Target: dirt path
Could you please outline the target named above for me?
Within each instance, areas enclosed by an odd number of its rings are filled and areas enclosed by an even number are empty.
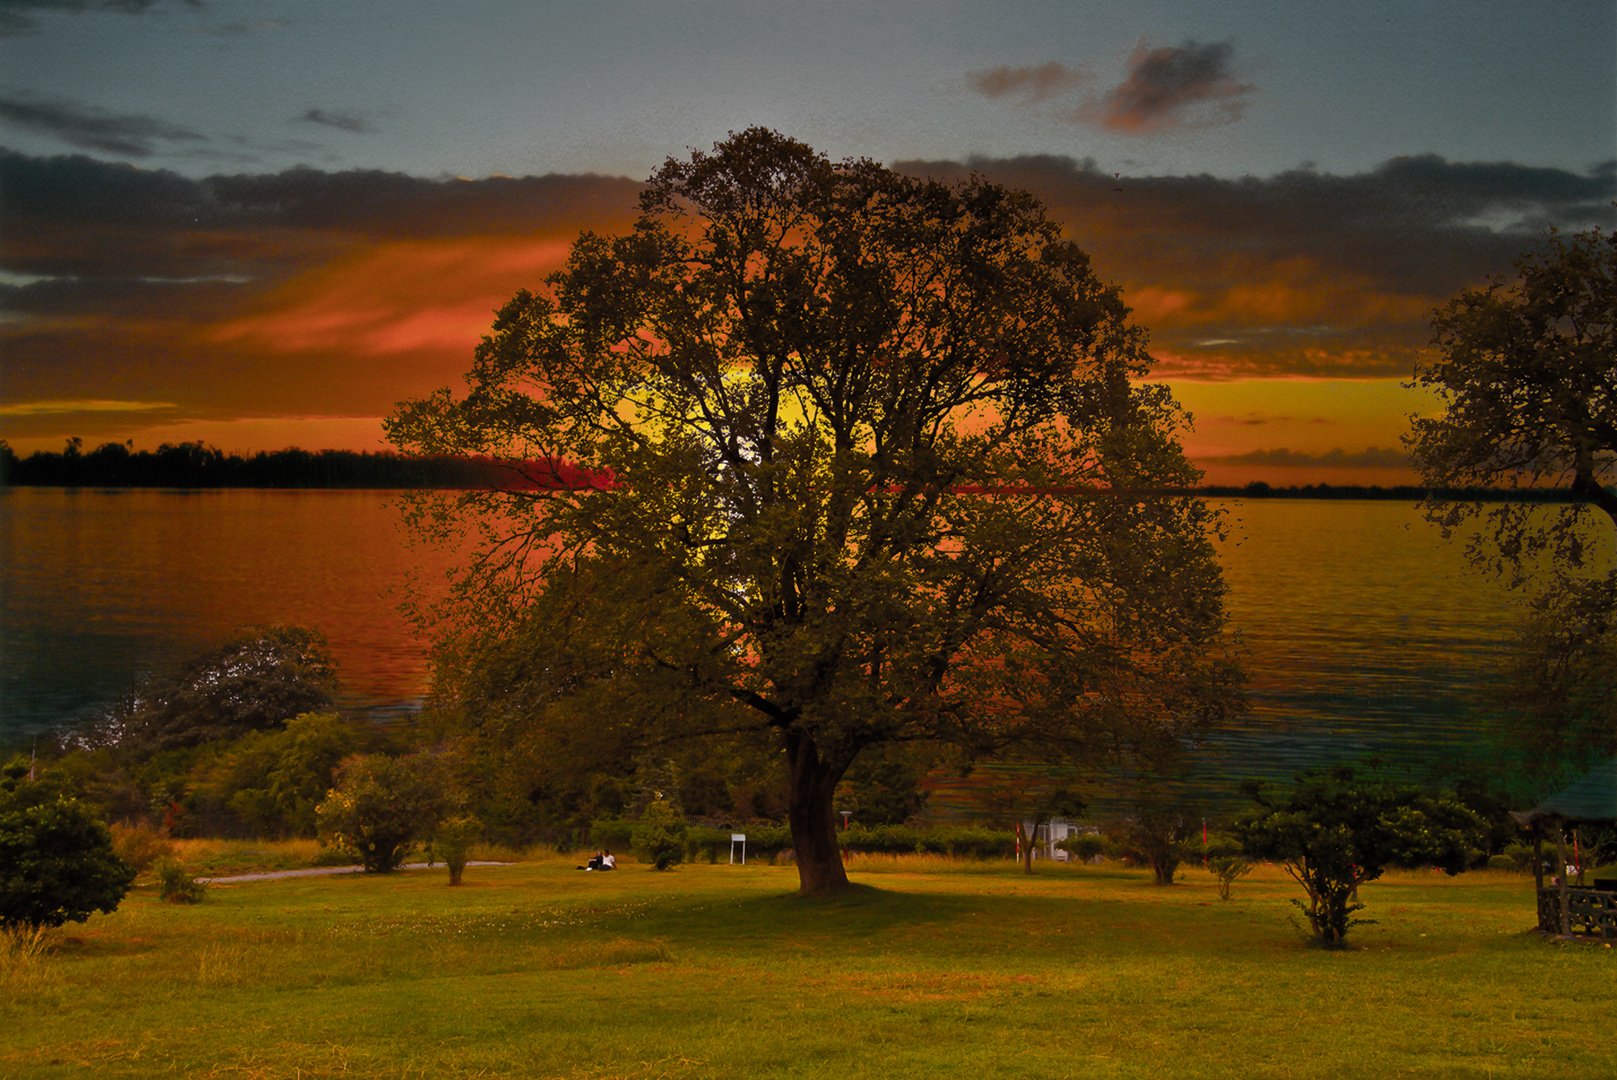
[[[206,884],[230,884],[257,881],[359,873],[365,871],[361,865],[326,867],[253,873],[230,876],[198,878],[194,880]],[[399,869],[414,870],[444,867],[442,863],[409,863],[400,865]],[[503,862],[472,861],[465,864],[469,867],[503,866],[512,864]]]

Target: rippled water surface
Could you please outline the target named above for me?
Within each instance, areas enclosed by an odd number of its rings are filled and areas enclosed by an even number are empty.
[[[1376,753],[1436,753],[1470,749],[1476,741],[1478,690],[1492,679],[1521,613],[1521,598],[1468,568],[1458,543],[1444,541],[1413,504],[1403,502],[1265,500],[1224,503],[1233,529],[1222,549],[1231,615],[1246,647],[1253,711],[1244,723],[1214,740],[1234,772],[1288,777],[1300,767]]]
[[[397,706],[419,696],[425,687],[424,651],[396,610],[400,589],[421,555],[403,543],[390,493],[370,491],[102,491],[19,488],[0,491],[0,539],[4,555],[0,592],[0,734],[12,735],[85,715],[123,691],[138,675],[194,654],[243,625],[285,623],[317,626],[327,634],[353,704]]]
[[[128,686],[140,673],[191,655],[242,624],[283,622],[316,625],[326,632],[355,702],[395,706],[418,697],[426,685],[423,651],[395,609],[399,589],[422,554],[405,546],[388,493],[309,491],[109,492],[19,488],[0,492],[0,666],[0,736],[11,742],[39,727],[84,716]],[[1444,542],[1408,503],[1269,500],[1226,502],[1232,534],[1223,548],[1231,614],[1245,641],[1254,709],[1242,725],[1217,737],[1211,749],[1222,772],[1284,776],[1305,765],[1397,747],[1462,748],[1474,738],[1468,692],[1490,677],[1517,615],[1516,599],[1468,570],[1456,546]]]

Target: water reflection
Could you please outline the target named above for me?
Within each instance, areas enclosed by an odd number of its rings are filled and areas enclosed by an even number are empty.
[[[422,556],[405,545],[389,493],[372,491],[102,491],[16,488],[0,492],[0,538],[5,562],[0,585],[0,732],[11,735],[83,716],[115,696],[139,675],[194,654],[244,624],[287,623],[317,626],[327,634],[353,704],[393,708],[419,697],[425,687],[424,650],[396,610],[400,587]]]
[[[1212,741],[1228,770],[1285,779],[1302,767],[1379,753],[1402,757],[1476,746],[1475,711],[1504,653],[1521,610],[1520,598],[1468,568],[1459,541],[1445,541],[1411,503],[1257,500],[1225,502],[1233,532],[1222,548],[1232,619],[1244,639],[1253,709],[1247,721]]]
[[[424,651],[396,610],[399,589],[424,555],[403,543],[390,493],[369,491],[73,491],[19,488],[0,492],[0,538],[5,560],[0,586],[0,735],[9,740],[42,726],[83,716],[124,689],[138,674],[192,655],[245,623],[301,623],[325,630],[353,701],[396,709],[422,694],[426,681]],[[1517,599],[1468,570],[1457,544],[1446,542],[1405,502],[1227,501],[1232,533],[1223,547],[1232,619],[1244,638],[1254,707],[1248,720],[1214,739],[1208,766],[1229,774],[1286,777],[1303,766],[1400,747],[1439,750],[1472,745],[1471,693],[1491,676],[1518,612]],[[425,569],[429,580],[441,580],[442,557]]]

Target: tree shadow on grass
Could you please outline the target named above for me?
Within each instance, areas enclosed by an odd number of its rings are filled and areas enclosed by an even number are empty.
[[[670,930],[734,941],[778,942],[785,936],[793,939],[851,937],[866,938],[906,928],[949,923],[974,910],[972,904],[977,898],[882,890],[866,885],[853,885],[849,889],[827,896],[804,896],[795,892],[763,895],[742,895],[715,903],[709,894],[691,906],[661,908],[652,918]]]

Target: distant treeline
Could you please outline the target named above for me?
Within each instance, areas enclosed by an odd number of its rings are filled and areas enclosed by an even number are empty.
[[[155,451],[134,451],[124,443],[107,443],[86,454],[76,438],[60,453],[40,451],[21,459],[0,439],[0,486],[203,488],[380,488],[476,489],[491,486],[510,486],[514,477],[510,464],[485,458],[449,457],[408,457],[388,452],[289,449],[240,457],[197,442],[164,445]],[[1459,501],[1571,501],[1577,498],[1568,491],[1548,489],[1498,490],[1315,484],[1275,488],[1261,481],[1242,486],[1206,486],[1186,493],[1205,497],[1419,501],[1431,496]],[[590,481],[576,470],[564,466],[557,470],[568,484]],[[544,477],[550,470],[542,467],[528,470]]]
[[[133,451],[125,444],[107,443],[85,454],[75,438],[61,453],[39,452],[20,458],[0,440],[0,485],[123,488],[289,488],[293,489],[388,488],[474,489],[509,481],[509,469],[490,459],[452,457],[408,457],[386,452],[376,453],[339,450],[308,451],[295,448],[246,456],[231,455],[200,443],[165,444],[156,451]]]
[[[1259,480],[1244,486],[1207,486],[1195,490],[1196,495],[1211,498],[1377,500],[1402,501],[1421,501],[1432,498],[1442,501],[1472,502],[1481,501],[1515,501],[1552,503],[1582,501],[1580,497],[1565,489],[1526,489],[1434,488],[1409,485],[1382,487],[1378,486],[1313,484],[1302,486],[1274,487]]]

